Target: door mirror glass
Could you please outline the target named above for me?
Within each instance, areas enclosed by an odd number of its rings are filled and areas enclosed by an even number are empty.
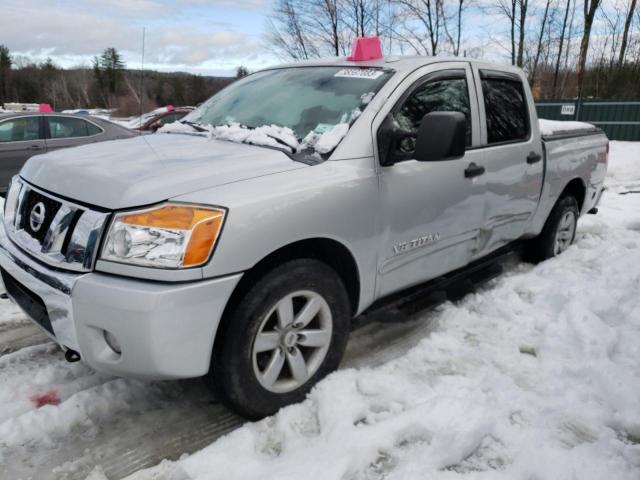
[[[452,159],[461,157],[465,154],[466,146],[466,118],[464,114],[460,112],[441,112],[437,111],[426,114],[423,118],[419,127],[415,147],[414,158],[419,161],[436,161]]]

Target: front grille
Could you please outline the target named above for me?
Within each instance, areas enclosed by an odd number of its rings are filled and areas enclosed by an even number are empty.
[[[108,219],[109,213],[102,211],[97,211],[57,197],[29,184],[15,176],[8,191],[5,206],[4,225],[10,239],[20,248],[37,260],[57,268],[80,272],[87,272],[93,269],[100,240]]]
[[[35,239],[42,243],[56,215],[60,209],[62,203],[33,190],[28,190],[25,195],[21,207],[21,218],[19,228],[21,228]],[[36,206],[41,203],[44,207],[44,218],[41,224],[34,230],[31,219],[31,213]]]
[[[26,314],[48,332],[54,335],[46,306],[41,298],[16,280],[2,268],[0,271],[7,294],[24,310]]]

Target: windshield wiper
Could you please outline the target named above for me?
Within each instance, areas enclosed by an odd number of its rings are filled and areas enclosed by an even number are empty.
[[[187,121],[183,120],[179,122],[190,126],[196,130],[200,132],[207,132],[208,130],[204,128],[199,124],[195,122]]]
[[[271,138],[280,144],[291,149],[293,153],[296,153],[298,147],[290,144],[285,141],[281,138],[280,137],[269,134],[267,134],[267,137]]]

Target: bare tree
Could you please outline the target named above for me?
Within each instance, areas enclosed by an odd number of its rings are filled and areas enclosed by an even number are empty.
[[[626,53],[627,51],[629,34],[631,25],[634,15],[636,8],[636,0],[630,0],[630,2],[626,17],[620,48],[618,62],[618,67],[622,66],[624,62]]]
[[[308,13],[305,17],[305,25],[310,34],[321,46],[326,48],[333,55],[337,56],[346,53],[346,47],[343,41],[343,32],[341,31],[342,13],[338,0],[308,0],[305,2]]]
[[[318,51],[312,44],[304,27],[304,22],[302,16],[302,8],[297,0],[278,0],[270,19],[270,27],[269,42],[276,53],[282,57],[289,58],[295,60],[301,60],[318,56]]]
[[[555,66],[553,79],[552,92],[553,97],[556,98],[558,97],[557,87],[560,64],[563,52],[563,48],[565,40],[565,35],[567,27],[567,23],[569,15],[570,7],[572,3],[572,0],[566,0],[566,5],[564,17],[562,25],[557,56]]]
[[[461,45],[462,21],[463,13],[468,1],[462,0],[456,0],[455,9],[452,15],[452,19],[456,29],[451,34],[450,21],[445,17],[444,26],[445,32],[452,49],[453,56],[459,56]]]
[[[572,50],[571,46],[573,41],[575,28],[575,17],[577,6],[579,0],[574,0],[572,4],[571,11],[570,19],[568,25],[568,32],[566,38],[567,42],[564,55],[563,69],[564,71],[560,88],[560,95],[562,98],[565,94],[566,89],[566,85],[570,75],[569,67]]]
[[[497,0],[494,7],[490,9],[504,16],[509,22],[510,27],[511,61],[512,65],[517,65],[522,67],[524,62],[524,54],[525,28],[529,4],[529,0]]]
[[[529,0],[517,0],[519,8],[519,34],[518,53],[516,61],[516,65],[522,68],[524,64],[524,59],[523,52],[524,54],[525,31],[525,26],[527,17],[527,13],[529,5]]]
[[[583,29],[583,33],[580,45],[579,55],[577,68],[578,96],[580,99],[582,96],[585,70],[592,27],[596,12],[600,5],[602,0],[584,0],[583,9],[584,20]]]
[[[396,3],[399,7],[399,15],[402,20],[400,26],[395,32],[400,39],[410,45],[418,54],[437,55],[439,51],[440,42],[443,29],[444,15],[443,0],[396,0]],[[418,25],[423,28],[417,28]]]
[[[370,10],[374,5],[374,3],[367,0],[344,0],[345,18],[345,22],[348,27],[356,37],[364,37],[369,30],[369,25],[372,19],[372,16]]]
[[[542,49],[543,40],[548,17],[551,0],[546,0],[546,4],[541,23],[537,46],[534,60],[532,68],[530,74],[530,84],[532,87],[534,83]]]
[[[624,18],[625,14],[621,5],[621,0],[617,0],[613,3],[609,2],[608,8],[603,7],[600,11],[604,21],[603,24],[606,29],[606,35],[600,35],[600,58],[598,63],[603,66],[607,63],[609,71],[613,69],[617,62],[617,54],[621,39],[624,22]],[[608,56],[608,60],[604,59]]]

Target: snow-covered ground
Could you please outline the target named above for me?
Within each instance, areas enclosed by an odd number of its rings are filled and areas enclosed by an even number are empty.
[[[612,142],[607,186],[598,215],[582,217],[575,245],[559,257],[535,266],[515,262],[508,265],[505,273],[459,301],[421,313],[412,322],[371,324],[354,332],[344,368],[319,384],[304,403],[292,406],[261,422],[245,424],[211,400],[198,382],[134,382],[101,375],[80,364],[66,364],[59,351],[33,328],[10,302],[0,299],[0,478],[115,479],[158,462],[158,466],[132,474],[133,480],[270,479],[324,479],[355,480],[390,479],[640,479],[640,193],[626,193],[640,190],[640,143]]]

